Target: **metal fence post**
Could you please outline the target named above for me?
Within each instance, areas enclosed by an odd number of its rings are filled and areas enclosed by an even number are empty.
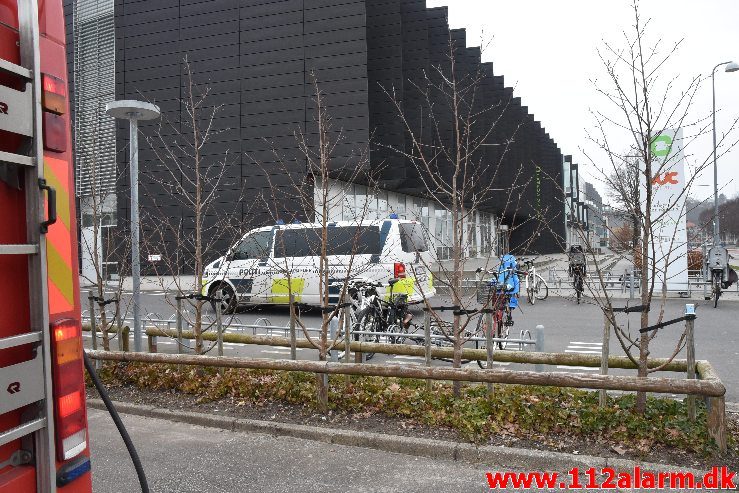
[[[686,338],[687,360],[687,379],[695,379],[695,356],[694,333],[694,319],[688,319],[686,322]],[[696,403],[694,395],[688,395],[687,400],[688,416],[691,421],[695,421],[696,417]],[[685,309],[685,315],[695,315],[695,305],[691,304],[686,304]]]
[[[609,310],[604,312],[604,323],[602,341],[601,363],[600,372],[601,375],[608,375],[609,344],[611,321],[609,317]],[[599,406],[602,408],[606,407],[607,403],[607,393],[605,389],[601,389],[599,395]]]
[[[544,329],[545,329],[543,325],[537,325],[535,329],[535,339],[536,343],[535,346],[537,352],[543,352],[544,348]],[[535,364],[535,372],[543,372],[544,368],[542,364]]]
[[[431,316],[430,312],[427,307],[424,312],[424,334],[425,356],[425,363],[427,367],[431,367],[431,339],[430,330]],[[431,380],[427,380],[426,383],[427,390],[431,390],[432,386]]]
[[[91,333],[92,337],[92,344],[93,350],[97,350],[97,331],[96,318],[94,296],[93,291],[88,291],[88,296],[90,312]],[[100,369],[103,363],[99,360],[95,360],[95,368]]]
[[[217,346],[218,356],[223,356],[223,334],[222,321],[221,304],[221,300],[220,296],[216,296],[215,300],[216,316],[217,340]]]
[[[351,342],[351,321],[350,319],[352,306],[349,304],[351,303],[349,294],[345,294],[343,304],[348,305],[344,307],[344,333],[345,351],[344,362],[350,362]],[[350,379],[347,375],[347,381]]]
[[[297,360],[296,331],[296,325],[295,296],[291,291],[289,295],[290,309],[290,318],[289,322],[290,338],[290,352],[292,360]]]
[[[182,318],[182,300],[179,295],[176,298],[177,307],[176,305],[176,319],[177,341],[177,348],[178,354],[182,354]]]
[[[115,301],[116,309],[116,319],[117,331],[118,343],[119,351],[125,351],[124,347],[123,334],[123,329],[121,317],[120,294]]]
[[[329,337],[332,345],[336,339],[336,335],[338,331],[338,319],[335,317],[329,321]],[[334,351],[329,351],[330,356],[329,361],[333,362],[337,362],[337,353],[334,349]]]
[[[707,265],[706,260],[707,252],[706,243],[704,242],[702,246],[702,255],[703,253],[702,267],[701,272],[702,270],[703,292],[704,300],[707,300],[707,285],[708,274],[707,269]],[[739,287],[739,282],[738,285]]]
[[[630,300],[634,299],[634,287],[636,280],[636,275],[635,277],[636,270],[632,269],[631,273],[630,284]]]
[[[487,358],[486,367],[489,370],[493,368],[494,354],[493,329],[493,315],[492,310],[488,309],[484,313],[486,332],[485,334],[486,338],[486,353]],[[494,388],[492,383],[488,383],[487,387],[489,395],[493,395]]]

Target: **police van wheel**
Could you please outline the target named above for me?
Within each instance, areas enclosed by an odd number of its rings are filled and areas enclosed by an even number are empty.
[[[235,292],[233,290],[228,284],[222,283],[219,284],[210,291],[210,296],[218,296],[221,300],[221,314],[232,314],[236,311],[237,303]],[[211,300],[211,305],[214,311],[216,311],[216,302]]]

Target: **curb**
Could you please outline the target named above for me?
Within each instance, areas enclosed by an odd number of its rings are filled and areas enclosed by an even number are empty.
[[[239,432],[247,432],[302,439],[340,445],[359,447],[426,458],[477,463],[505,465],[506,470],[552,470],[566,463],[568,467],[597,468],[611,467],[617,470],[628,471],[637,466],[652,472],[669,472],[678,470],[702,475],[705,471],[671,465],[642,462],[616,458],[609,458],[499,446],[476,446],[472,444],[433,439],[409,437],[370,432],[365,432],[238,418],[185,411],[174,411],[150,406],[115,401],[114,405],[120,413]],[[101,399],[88,399],[87,404],[91,409],[106,410]]]

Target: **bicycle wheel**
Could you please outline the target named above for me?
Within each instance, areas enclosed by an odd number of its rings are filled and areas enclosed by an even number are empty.
[[[534,277],[529,275],[527,281],[527,299],[530,305],[534,305],[536,301],[536,292],[535,281]]]
[[[357,315],[357,322],[355,327],[355,331],[372,332],[379,332],[381,320],[375,307],[369,306]],[[379,342],[379,335],[375,334],[358,334],[355,339],[364,342]],[[375,353],[365,352],[365,358],[368,362],[373,357]]]
[[[544,280],[541,276],[537,274],[535,281],[535,293],[536,299],[542,301],[548,298],[548,286]]]

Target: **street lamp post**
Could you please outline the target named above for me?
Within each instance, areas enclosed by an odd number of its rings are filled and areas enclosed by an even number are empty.
[[[140,232],[138,186],[138,120],[155,120],[161,115],[158,107],[150,103],[132,100],[120,100],[106,104],[106,113],[114,118],[128,120],[130,133],[129,149],[130,163],[131,225],[131,231],[133,298],[134,332],[134,349],[137,353],[142,351],[142,333],[140,303]]]
[[[713,106],[712,116],[713,122],[713,152],[714,174],[714,210],[713,233],[713,242],[714,246],[719,246],[720,240],[719,217],[718,190],[717,159],[716,114],[715,72],[717,68],[726,64],[725,72],[734,72],[739,70],[739,64],[732,61],[718,63],[712,70],[712,84]]]

